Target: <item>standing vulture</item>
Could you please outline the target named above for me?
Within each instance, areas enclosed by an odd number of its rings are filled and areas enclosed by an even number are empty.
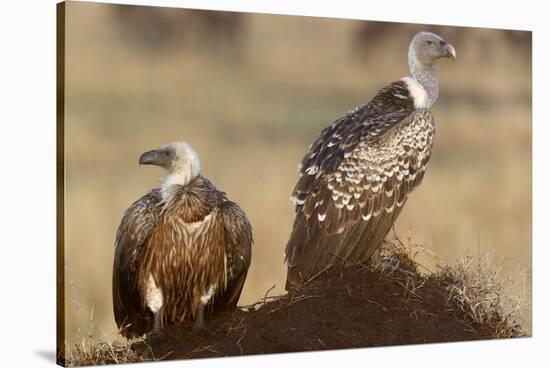
[[[456,58],[454,47],[435,33],[421,32],[414,37],[409,47],[408,60],[411,77],[405,77],[382,88],[368,104],[354,109],[323,130],[320,136],[309,148],[299,167],[299,178],[292,195],[296,213],[292,232],[285,251],[285,260],[288,264],[287,287],[304,282],[322,270],[340,261],[356,263],[366,261],[382,241],[393,225],[409,195],[421,182],[429,160],[434,137],[434,120],[430,109],[438,97],[438,78],[434,68],[434,62],[441,57]]]
[[[222,310],[234,307],[238,300],[245,281],[251,257],[252,233],[250,224],[245,214],[239,206],[232,202],[207,179],[200,175],[200,165],[197,153],[185,142],[174,142],[143,154],[139,159],[140,164],[161,166],[168,171],[160,187],[152,190],[131,205],[124,214],[116,235],[113,275],[113,304],[116,323],[124,337],[131,338],[152,332],[159,333],[168,325],[173,325],[189,319],[194,319],[196,329],[204,326],[204,310]]]

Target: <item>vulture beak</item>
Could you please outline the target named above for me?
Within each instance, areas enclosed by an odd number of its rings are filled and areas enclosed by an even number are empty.
[[[142,154],[139,159],[139,164],[142,165],[158,165],[160,162],[160,155],[158,151],[156,150],[152,150]]]
[[[447,57],[453,60],[457,59],[456,58],[456,52],[453,46],[449,43],[446,43],[446,42],[442,45],[443,47],[444,53],[445,51],[444,57]]]

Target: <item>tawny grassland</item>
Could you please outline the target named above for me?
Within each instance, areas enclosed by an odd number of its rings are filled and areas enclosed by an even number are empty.
[[[174,140],[186,140],[200,153],[202,173],[243,207],[253,224],[255,241],[251,268],[240,303],[254,302],[275,284],[274,293],[284,292],[283,252],[293,219],[293,208],[288,200],[297,176],[296,165],[322,128],[355,106],[366,103],[380,87],[407,74],[406,47],[414,31],[402,26],[379,40],[359,56],[356,33],[360,22],[328,19],[250,14],[242,17],[243,29],[237,41],[201,37],[210,27],[186,27],[166,45],[145,44],[131,35],[136,29],[124,28],[113,6],[84,3],[67,4],[66,99],[66,282],[67,338],[87,334],[92,308],[95,337],[112,339],[117,335],[111,307],[111,274],[114,236],[123,212],[133,201],[160,182],[161,169],[137,166],[140,153]],[[526,271],[526,281],[510,288],[510,293],[530,293],[531,238],[531,46],[510,41],[510,32],[480,29],[457,32],[456,28],[439,28],[439,32],[457,47],[457,61],[442,60],[437,67],[440,75],[440,98],[433,110],[437,123],[436,141],[430,165],[422,186],[411,196],[395,228],[400,236],[425,245],[446,263],[464,255],[493,254],[495,263],[503,265],[502,277]],[[526,327],[530,329],[530,311],[526,311]],[[434,267],[434,262],[426,259],[427,266]]]

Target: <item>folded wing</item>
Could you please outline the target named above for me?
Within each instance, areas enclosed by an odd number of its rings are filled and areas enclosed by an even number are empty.
[[[224,224],[226,248],[227,266],[227,288],[216,297],[214,309],[217,311],[227,310],[235,307],[238,301],[247,276],[248,269],[251,261],[251,248],[253,243],[252,230],[251,226],[243,210],[235,203],[231,201],[226,201],[220,206]]]
[[[138,271],[145,245],[157,220],[160,211],[158,205],[161,199],[159,190],[153,190],[132,204],[126,211],[118,228],[115,243],[115,252],[113,268],[112,292],[115,321],[124,336],[130,338],[142,335],[150,330],[152,326],[152,315],[143,305],[138,288]]]

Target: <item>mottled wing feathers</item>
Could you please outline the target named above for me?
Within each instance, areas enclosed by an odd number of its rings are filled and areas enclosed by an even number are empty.
[[[247,274],[251,259],[251,248],[253,243],[252,228],[243,210],[235,203],[229,201],[225,201],[220,207],[223,218],[225,233],[225,243],[227,262],[227,278],[228,280],[226,289],[217,295],[215,302],[215,310],[221,311],[235,307],[239,299]]]
[[[137,271],[139,267],[144,247],[158,218],[160,211],[158,205],[161,199],[159,191],[153,190],[132,204],[125,212],[118,229],[116,237],[112,288],[115,320],[123,335],[130,338],[144,334],[151,328],[152,318],[150,312],[145,309],[139,297],[137,281]]]
[[[422,179],[430,155],[434,132],[433,117],[427,109],[414,110],[414,104],[404,82],[397,82],[384,89],[367,105],[353,111],[326,129],[312,146],[302,162],[300,177],[293,194],[296,205],[296,217],[292,234],[286,248],[286,259],[289,265],[288,277],[289,283],[297,283],[339,260],[359,262],[367,259],[385,236],[398,215],[407,197]]]
[[[350,156],[360,142],[373,140],[381,136],[390,128],[414,111],[414,104],[410,96],[405,82],[400,81],[391,84],[381,90],[368,104],[353,110],[333,123],[322,131],[320,137],[312,144],[299,166],[299,178],[292,195],[294,202],[299,206],[309,194],[319,183],[318,179],[336,170],[344,158]]]

